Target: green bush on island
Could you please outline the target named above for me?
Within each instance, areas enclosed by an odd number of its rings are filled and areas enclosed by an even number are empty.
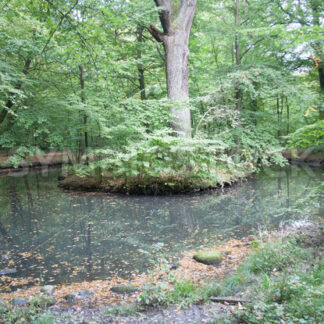
[[[153,194],[184,192],[202,190],[233,182],[255,171],[258,163],[266,164],[270,163],[283,165],[286,161],[278,151],[271,152],[266,148],[267,154],[256,149],[267,145],[265,140],[257,142],[254,132],[241,133],[243,148],[237,148],[234,137],[230,139],[185,138],[172,136],[170,128],[144,135],[144,140],[130,143],[121,150],[103,149],[94,150],[91,162],[87,165],[78,165],[70,168],[70,173],[60,184],[70,189],[82,189],[89,190],[96,189],[115,192]],[[259,145],[254,148],[255,141]]]

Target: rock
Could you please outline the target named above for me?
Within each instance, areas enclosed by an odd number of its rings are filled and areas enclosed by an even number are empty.
[[[77,293],[75,292],[71,292],[73,293],[70,293],[64,296],[65,299],[69,302],[73,302],[77,301]]]
[[[131,285],[118,285],[114,286],[110,289],[112,292],[121,294],[132,293],[136,292],[139,289],[135,286]]]
[[[25,305],[29,303],[28,299],[19,297],[15,297],[17,298],[13,298],[11,302],[11,305],[16,306],[20,306]]]
[[[195,260],[204,264],[210,265],[214,265],[220,263],[222,259],[222,255],[221,254],[218,250],[214,249],[209,249],[211,250],[202,250],[197,252],[193,257]]]
[[[79,291],[70,293],[64,297],[68,302],[75,302],[77,301],[86,299],[91,297],[95,294],[94,293],[86,290],[81,290]]]
[[[42,292],[47,295],[50,296],[52,296],[56,287],[52,285],[46,285],[41,288],[41,292]]]
[[[12,274],[17,272],[18,271],[14,268],[15,269],[5,269],[0,271],[0,275],[5,275]]]
[[[0,315],[7,312],[8,310],[9,312],[10,307],[3,299],[0,299]]]
[[[170,270],[175,270],[179,268],[180,266],[180,264],[178,263],[170,263],[169,266],[170,266]]]

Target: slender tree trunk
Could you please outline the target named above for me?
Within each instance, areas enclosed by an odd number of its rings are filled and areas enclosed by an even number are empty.
[[[154,0],[157,6],[161,8],[160,13],[160,19],[163,30],[163,34],[154,26],[149,26],[149,31],[156,40],[163,43],[165,52],[166,77],[168,98],[175,101],[175,107],[170,110],[174,118],[170,126],[177,132],[183,133],[187,137],[191,137],[191,117],[190,110],[188,106],[189,93],[188,80],[188,66],[189,50],[188,45],[190,32],[196,8],[197,0],[182,0],[180,8],[174,11],[174,7],[171,0]]]
[[[83,68],[80,64],[79,68],[80,74],[80,78],[81,96],[81,100],[82,104],[85,104],[85,92],[84,94],[85,89],[84,72]],[[84,138],[86,157],[86,162],[88,165],[88,158],[87,153],[89,145],[88,142],[87,122],[87,116],[86,112],[84,112],[83,119],[84,126],[85,128],[84,134]]]
[[[318,66],[318,70],[320,85],[320,102],[321,106],[319,108],[319,118],[320,120],[324,120],[324,62],[320,62]]]
[[[240,26],[240,0],[235,0],[235,30],[236,28],[235,35],[235,61],[237,68],[239,68],[241,64],[241,63],[240,40],[238,31]],[[243,97],[242,99],[243,94],[241,89],[240,88],[240,83],[241,82],[237,81],[235,87],[236,88],[235,92],[236,104],[236,108],[237,110],[241,110],[243,106]]]
[[[287,136],[290,132],[290,109],[288,101],[288,97],[286,97],[286,116],[287,114],[286,119],[287,117],[286,122],[286,130]]]
[[[278,128],[277,135],[280,141],[281,135],[281,125],[280,110],[280,100],[278,95],[277,97],[277,107],[276,105],[277,113],[277,120]]]
[[[137,66],[138,70],[138,74],[139,86],[140,90],[141,100],[146,100],[145,84],[145,80],[144,71],[143,65],[141,61],[142,57],[142,52],[143,34],[144,27],[139,25],[137,27],[137,40],[138,44],[137,55],[138,62]]]
[[[5,108],[1,111],[0,116],[0,128],[4,121],[9,111],[13,106],[14,104],[14,100],[15,94],[13,93],[9,93],[8,100],[7,100]],[[22,73],[26,76],[29,72],[30,67],[31,63],[31,58],[28,58],[25,63]],[[20,90],[23,84],[23,82],[21,81],[17,83],[17,84],[15,87],[16,90]]]

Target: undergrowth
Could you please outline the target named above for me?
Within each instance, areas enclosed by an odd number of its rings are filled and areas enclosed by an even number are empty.
[[[282,156],[279,150],[265,153],[262,144],[251,147],[251,143],[255,143],[255,139],[250,133],[242,135],[245,139],[243,146],[228,144],[222,139],[192,138],[174,137],[168,128],[151,134],[146,134],[144,140],[131,143],[121,151],[109,149],[99,149],[94,151],[89,165],[77,165],[70,168],[71,173],[89,181],[79,180],[67,177],[62,183],[63,186],[75,189],[72,184],[74,180],[77,189],[82,189],[82,182],[89,188],[89,182],[96,180],[92,183],[95,188],[104,189],[108,191],[128,193],[157,194],[193,191],[216,187],[226,183],[230,183],[251,173],[256,171],[259,164],[267,165],[272,164],[284,165],[286,160]]]
[[[175,305],[186,308],[192,304],[208,302],[211,296],[234,296],[252,300],[252,302],[233,309],[227,317],[215,318],[214,323],[324,323],[324,250],[322,245],[305,243],[305,234],[294,234],[278,237],[269,241],[260,240],[253,243],[251,253],[235,273],[221,282],[213,281],[198,286],[189,281],[178,281],[171,277],[159,283],[146,285],[138,298],[137,308],[142,310],[148,307]],[[318,229],[316,235],[324,235]]]
[[[324,272],[323,247],[316,246],[305,248],[301,247],[297,236],[264,243],[255,243],[255,250],[234,275],[224,280],[221,286],[221,294],[231,296],[239,293],[252,298],[252,303],[236,311],[223,322],[225,323],[320,323],[324,322]]]

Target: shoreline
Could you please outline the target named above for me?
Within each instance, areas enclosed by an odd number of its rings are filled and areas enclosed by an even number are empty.
[[[312,248],[316,250],[318,245],[320,255],[324,254],[324,225],[306,222],[289,225],[284,229],[271,232],[264,232],[256,236],[249,236],[242,240],[230,240],[216,247],[223,253],[223,261],[217,266],[205,265],[193,260],[193,251],[188,251],[184,253],[177,269],[166,269],[163,265],[157,266],[154,273],[141,275],[130,282],[116,277],[115,281],[101,280],[69,285],[60,285],[55,288],[53,295],[56,304],[45,309],[47,315],[54,317],[56,323],[71,323],[64,320],[69,317],[76,320],[82,318],[86,321],[95,319],[95,323],[126,323],[137,319],[136,323],[148,323],[152,316],[161,320],[180,317],[186,320],[193,317],[192,311],[199,319],[208,317],[211,321],[216,316],[221,319],[227,316],[240,318],[246,316],[247,312],[254,307],[252,303],[257,303],[258,299],[254,300],[253,293],[250,289],[250,285],[255,288],[255,284],[259,282],[255,279],[260,267],[266,267],[265,272],[269,266],[268,262],[273,263],[269,268],[274,280],[280,279],[281,271],[286,272],[276,266],[276,262],[293,266],[295,249],[291,244],[307,249]],[[197,287],[201,287],[202,291],[211,287],[203,286],[208,282],[223,286],[239,279],[243,283],[242,289],[231,295],[237,300],[246,300],[250,299],[252,304],[234,306],[225,302],[225,305],[215,297],[221,292],[214,287],[210,293],[210,297],[191,302],[182,310],[175,305],[170,304],[163,305],[158,303],[148,307],[138,308],[139,294],[147,294],[147,284],[157,288],[163,286],[169,291],[175,290],[178,283],[189,283]],[[16,297],[20,298],[44,295],[40,292],[41,286],[1,295],[1,299],[8,303]],[[88,299],[72,302],[67,302],[63,296],[79,289],[85,289],[92,294]],[[130,294],[121,294],[115,293],[110,290],[114,284],[135,284],[139,290]],[[275,260],[268,259],[269,246],[286,251],[285,244],[291,249],[292,254],[283,256],[288,261],[281,261],[281,255],[274,254]],[[246,269],[252,265],[256,267],[255,274],[250,278],[245,278]],[[13,307],[11,311],[18,311],[22,307]],[[182,298],[187,298],[186,294],[177,301],[182,305]],[[260,258],[260,264],[254,262]],[[231,296],[223,300],[231,300]]]
[[[232,239],[216,247],[223,255],[223,259],[219,266],[207,265],[197,262],[192,258],[196,250],[191,250],[183,252],[181,257],[178,261],[179,265],[176,269],[168,268],[168,264],[159,264],[151,273],[143,273],[139,275],[133,272],[134,280],[127,280],[116,276],[110,280],[98,280],[67,284],[62,284],[55,286],[53,296],[61,306],[68,306],[64,297],[68,294],[74,291],[85,289],[95,294],[89,299],[85,303],[93,302],[100,297],[103,300],[97,304],[104,306],[105,300],[109,300],[109,305],[114,305],[124,301],[134,302],[138,296],[143,286],[148,283],[153,283],[160,279],[167,274],[171,274],[177,278],[183,280],[190,280],[198,284],[203,282],[207,278],[214,280],[223,278],[236,269],[244,259],[253,240],[253,236],[251,235],[241,239]],[[1,298],[9,303],[12,298],[25,298],[29,296],[41,295],[41,284],[24,289],[19,289],[13,292],[1,293]],[[120,294],[109,291],[114,285],[134,285],[140,289],[135,294]],[[3,275],[1,279],[6,279]]]

